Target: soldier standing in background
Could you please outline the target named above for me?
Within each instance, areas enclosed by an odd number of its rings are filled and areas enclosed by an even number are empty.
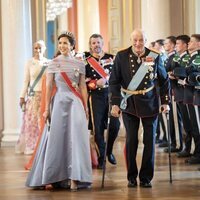
[[[177,112],[175,112],[174,104],[176,106],[173,101],[174,101],[174,96],[173,91],[175,86],[176,87],[177,82],[173,76],[172,77],[172,72],[174,68],[174,65],[173,65],[176,59],[178,59],[178,55],[176,55],[175,49],[176,41],[176,37],[172,36],[170,36],[166,38],[164,46],[166,52],[168,57],[165,62],[165,68],[169,75],[171,87],[171,92],[172,100],[170,106],[170,110],[169,114],[170,120],[170,127],[171,145],[171,152],[178,152],[182,150],[182,138],[180,137],[180,146],[181,147],[177,148],[176,134],[175,129],[175,124],[174,120],[177,115],[178,123],[178,124],[179,136],[183,136],[182,135],[182,122],[180,112],[177,106]],[[168,152],[168,147],[164,149],[164,152]]]
[[[189,157],[190,155],[192,138],[191,133],[192,135],[192,127],[187,107],[183,102],[184,98],[184,81],[183,81],[186,76],[185,70],[188,63],[190,57],[188,51],[187,51],[189,40],[190,42],[190,37],[187,35],[181,35],[176,38],[176,51],[178,56],[179,54],[179,57],[174,64],[173,76],[175,77],[177,82],[174,88],[174,100],[177,104],[177,107],[179,107],[181,114],[184,129],[186,134],[185,141],[185,146],[183,150],[183,151],[177,153],[178,158],[179,157]]]
[[[163,117],[162,113],[159,113],[158,119],[157,130],[156,139],[156,143],[159,143],[158,147],[166,147],[168,146],[167,137],[166,127],[165,126]],[[160,54],[160,56],[159,63],[161,67],[164,67],[164,63],[167,58],[167,56],[164,49],[164,39],[159,39],[155,41],[154,49],[158,51]],[[161,140],[160,138],[160,125],[161,125],[163,133],[163,136]],[[158,91],[159,93],[159,87],[157,87]]]
[[[195,77],[195,73],[199,73],[200,59],[200,34],[192,34],[190,40],[188,47],[188,50],[190,54],[190,58],[188,66],[186,68],[187,77],[187,81],[185,85],[184,94],[184,103],[186,103],[188,107],[189,112],[192,125],[193,129],[192,136],[194,140],[195,146],[194,152],[192,157],[185,161],[190,164],[199,164],[200,162],[200,122],[199,118],[200,114],[199,109],[200,102],[199,89],[198,85],[197,85],[191,81],[194,75]],[[199,75],[197,74],[196,74],[197,77]]]

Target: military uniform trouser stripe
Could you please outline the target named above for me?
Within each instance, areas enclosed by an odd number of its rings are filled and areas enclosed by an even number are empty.
[[[199,132],[198,132],[200,135],[200,121],[199,110],[199,106],[195,105],[194,107],[197,121],[198,128]]]
[[[177,104],[174,100],[174,96],[172,96],[172,108],[174,121],[175,135],[176,144],[178,140],[179,142],[179,147],[183,146],[182,145],[182,131],[180,125],[181,127],[180,123],[180,120],[178,115],[180,115],[180,113],[178,113],[179,111],[177,107]]]
[[[100,152],[98,146],[95,141],[95,132],[94,117],[93,111],[92,100],[92,96],[89,96],[89,103],[91,116],[92,128],[92,135],[93,133],[92,139],[95,145],[95,149],[97,150],[98,156],[100,156]]]

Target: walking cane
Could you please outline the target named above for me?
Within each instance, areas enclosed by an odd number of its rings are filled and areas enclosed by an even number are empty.
[[[169,162],[169,171],[170,179],[170,183],[172,183],[172,174],[171,159],[171,144],[170,129],[170,125],[169,114],[169,110],[166,114],[167,121],[167,125],[168,139],[168,148]]]
[[[107,128],[106,140],[105,145],[104,159],[103,162],[103,168],[102,181],[101,188],[104,188],[104,184],[106,169],[106,163],[107,149],[109,134],[110,116],[111,118],[111,94],[112,96],[111,92],[108,96],[108,100],[109,106],[108,113]]]

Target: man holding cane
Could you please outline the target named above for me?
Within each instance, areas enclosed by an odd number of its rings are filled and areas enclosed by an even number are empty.
[[[138,133],[140,121],[141,120],[143,126],[144,134],[143,138],[144,148],[141,167],[139,173],[140,187],[152,187],[151,182],[154,172],[154,159],[155,139],[157,123],[157,119],[159,111],[159,97],[156,91],[155,85],[158,84],[160,88],[161,109],[163,113],[169,111],[168,104],[170,100],[169,94],[170,86],[169,79],[166,70],[158,64],[159,60],[159,53],[153,51],[145,47],[146,38],[142,30],[137,29],[132,32],[131,37],[132,46],[117,53],[109,82],[110,87],[110,91],[113,95],[111,100],[112,104],[111,115],[118,118],[121,110],[126,132],[126,157],[127,171],[128,187],[137,187],[137,182],[138,170],[136,161],[136,157],[138,145]]]

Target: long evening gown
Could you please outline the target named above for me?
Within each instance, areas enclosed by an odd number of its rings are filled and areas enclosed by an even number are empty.
[[[78,186],[89,186],[92,182],[92,171],[89,141],[89,136],[87,126],[87,121],[83,105],[81,101],[69,88],[60,74],[60,72],[66,72],[72,83],[78,86],[79,82],[79,75],[85,73],[85,68],[84,63],[71,57],[67,57],[60,55],[51,62],[47,70],[47,73],[53,73],[57,91],[54,97],[52,105],[51,123],[49,128],[46,124],[33,164],[33,165],[26,182],[26,186],[30,187],[43,186],[49,184],[68,181],[69,179],[78,181]]]

